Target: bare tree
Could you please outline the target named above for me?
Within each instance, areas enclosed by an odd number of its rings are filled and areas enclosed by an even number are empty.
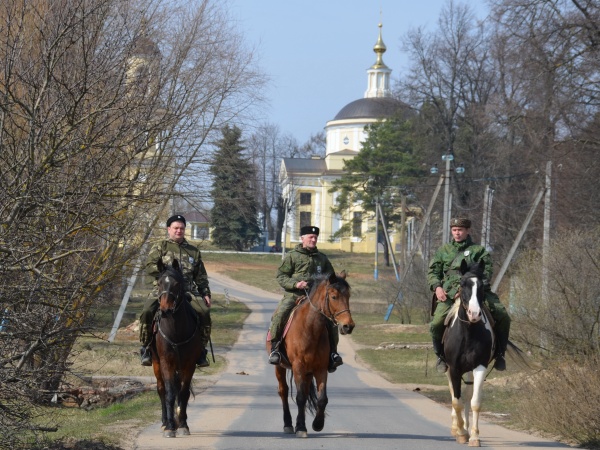
[[[490,49],[489,36],[484,23],[476,22],[472,11],[468,6],[449,1],[439,16],[438,29],[427,33],[422,29],[410,30],[403,42],[411,60],[408,74],[398,84],[398,95],[420,113],[415,119],[415,150],[420,156],[424,164],[440,163],[443,154],[454,154],[456,164],[464,164],[468,176],[451,178],[453,198],[459,210],[471,210],[480,203],[482,196],[478,195],[480,186],[469,181],[489,176],[494,169],[492,165],[486,164],[493,127],[486,110],[494,92],[496,77],[493,64],[490,60]]]
[[[31,437],[22,430],[33,429],[34,403],[48,401],[60,387],[74,340],[81,332],[92,329],[91,312],[123,291],[121,280],[180,181],[200,153],[213,130],[252,104],[260,82],[251,53],[247,52],[225,13],[215,1],[178,3],[160,1],[96,0],[40,2],[4,2],[0,8],[0,57],[4,63],[0,78],[0,253],[0,399],[3,442],[16,449]]]

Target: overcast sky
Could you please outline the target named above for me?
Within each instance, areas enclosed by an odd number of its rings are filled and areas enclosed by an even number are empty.
[[[382,34],[387,50],[383,58],[386,65],[392,69],[392,80],[396,79],[401,71],[406,69],[407,60],[401,49],[401,37],[410,29],[421,27],[435,29],[441,9],[448,0],[230,0],[233,14],[250,45],[257,48],[262,69],[272,80],[264,95],[270,102],[263,121],[279,125],[283,133],[291,133],[301,144],[313,134],[323,130],[327,121],[332,120],[342,107],[354,100],[362,98],[367,87],[367,69],[377,60],[373,49],[378,37],[378,23],[383,23]],[[484,0],[469,0],[470,5],[476,5],[483,15]]]

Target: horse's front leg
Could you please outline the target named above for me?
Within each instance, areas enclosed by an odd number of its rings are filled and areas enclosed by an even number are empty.
[[[473,417],[471,431],[471,435],[469,441],[469,446],[476,447],[480,447],[479,428],[478,426],[481,409],[482,396],[483,384],[485,380],[486,372],[486,367],[479,365],[473,372],[473,390],[471,402],[471,408],[473,413]]]
[[[307,430],[305,421],[306,411],[306,404],[308,400],[310,384],[312,380],[308,376],[297,375],[294,372],[294,376],[297,390],[296,401],[298,409],[295,432],[297,437],[307,437]]]
[[[466,443],[468,439],[468,434],[464,426],[463,410],[464,406],[463,400],[461,397],[461,374],[455,373],[451,366],[446,372],[449,383],[449,387],[452,399],[452,421],[451,434],[456,437],[456,441],[459,443]]]
[[[153,368],[157,382],[157,392],[159,396],[161,403],[161,409],[162,431],[166,430],[167,422],[166,395],[165,385],[160,369],[160,365],[158,361],[154,360],[153,363]]]
[[[276,377],[278,381],[278,393],[282,402],[283,410],[284,429],[284,433],[289,434],[293,434],[294,430],[292,422],[292,418],[289,406],[288,396],[289,394],[289,389],[288,384],[286,378],[287,370],[279,366],[275,367]]]
[[[166,418],[166,422],[164,431],[163,436],[169,438],[176,437],[176,433],[177,427],[175,420],[175,405],[177,394],[178,387],[176,384],[174,379],[170,378],[166,378],[164,381],[165,389],[165,398]]]
[[[177,420],[178,432],[182,435],[190,435],[189,427],[187,423],[187,410],[190,394],[190,387],[194,371],[195,371],[195,366],[191,366],[191,370],[188,366],[180,375],[182,380],[178,396]]]
[[[327,391],[326,387],[328,374],[326,370],[323,371],[315,375],[315,378],[317,386],[317,408],[315,416],[312,425],[313,430],[318,432],[322,430],[324,426],[325,420],[325,410],[328,403]]]
[[[464,407],[462,416],[464,421],[464,427],[465,431],[469,432],[470,412],[471,406],[471,402],[473,395],[473,372],[469,372],[464,375],[465,380],[465,385],[462,389],[462,393],[463,405]]]

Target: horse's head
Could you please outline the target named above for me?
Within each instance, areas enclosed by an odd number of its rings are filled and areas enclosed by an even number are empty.
[[[171,310],[175,310],[184,298],[185,280],[177,259],[174,259],[172,266],[166,265],[161,261],[157,264],[160,274],[157,282],[159,307],[162,313]]]
[[[469,266],[464,259],[461,263],[460,272],[462,275],[460,282],[460,300],[463,307],[466,311],[469,322],[474,323],[482,319],[482,308],[484,295],[483,290],[483,279],[485,266],[483,262],[478,262]]]
[[[319,304],[320,311],[339,328],[340,333],[344,335],[352,332],[355,326],[351,315],[349,302],[350,296],[350,287],[346,280],[347,273],[343,271],[339,274],[334,274],[318,279],[309,295],[310,299],[315,305]]]

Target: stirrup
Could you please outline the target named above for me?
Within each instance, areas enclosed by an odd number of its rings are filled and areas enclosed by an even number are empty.
[[[208,354],[206,348],[205,348],[198,359],[196,363],[197,366],[201,368],[204,367],[209,367],[210,363],[207,356]]]
[[[337,369],[337,367],[343,364],[343,361],[340,355],[336,352],[331,352],[330,357],[328,368],[328,372],[331,373],[335,372]]]
[[[506,370],[506,362],[504,356],[505,355],[498,355],[495,357],[494,368],[494,369],[498,371],[502,371]]]
[[[275,365],[279,365],[281,361],[281,355],[278,350],[274,350],[270,353],[269,358],[269,363]]]
[[[150,349],[143,345],[140,349],[141,365],[144,366],[152,366],[152,354],[150,350]]]
[[[447,364],[443,358],[439,356],[436,364],[436,368],[437,372],[442,374],[446,372],[448,368],[447,365]]]

